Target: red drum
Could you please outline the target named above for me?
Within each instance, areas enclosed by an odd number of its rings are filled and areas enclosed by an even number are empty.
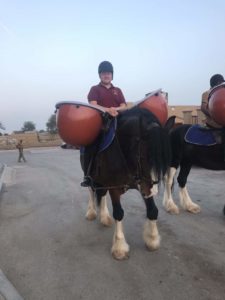
[[[102,127],[102,119],[101,115],[104,111],[101,110],[94,106],[90,105],[80,102],[60,102],[56,104],[57,114],[57,125],[59,133],[61,137],[65,142],[74,146],[86,146],[92,143],[97,137]]]
[[[167,100],[165,96],[162,92],[160,88],[159,90],[157,90],[148,94],[147,95],[145,98],[140,101],[139,101],[135,104],[139,106],[139,107],[147,109],[153,113],[158,119],[162,125],[166,125],[165,124],[168,118],[168,109]]]
[[[223,126],[225,126],[225,83],[221,84],[212,89],[209,96],[209,111],[211,116],[214,120],[214,121]]]

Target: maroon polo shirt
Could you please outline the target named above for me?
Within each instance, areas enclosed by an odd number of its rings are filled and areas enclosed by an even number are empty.
[[[119,107],[121,103],[126,103],[122,92],[118,87],[114,87],[111,83],[111,87],[109,89],[104,86],[100,83],[98,85],[91,87],[91,88],[88,95],[88,101],[97,101],[97,104],[101,106],[109,108],[112,107]]]

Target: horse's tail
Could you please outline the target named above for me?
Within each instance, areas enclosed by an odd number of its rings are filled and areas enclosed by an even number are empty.
[[[156,180],[160,181],[164,176],[169,169],[171,160],[171,150],[169,136],[167,131],[158,125],[157,127],[153,127],[150,131],[149,129],[148,138],[148,154],[149,152],[148,158],[150,166],[150,168],[153,173]]]

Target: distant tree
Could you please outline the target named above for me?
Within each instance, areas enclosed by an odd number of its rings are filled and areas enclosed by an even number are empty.
[[[0,129],[5,130],[5,128],[3,124],[2,123],[1,121],[0,124]]]
[[[24,131],[32,131],[36,129],[36,128],[35,124],[31,121],[26,121],[26,123],[25,121],[21,130]]]
[[[49,117],[47,124],[46,122],[47,131],[51,133],[52,134],[56,134],[58,131],[56,123],[56,116],[57,115],[53,114]]]
[[[38,133],[44,133],[46,131],[42,129],[38,131],[40,132]]]

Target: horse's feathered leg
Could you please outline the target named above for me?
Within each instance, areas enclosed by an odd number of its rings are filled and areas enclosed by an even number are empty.
[[[111,250],[113,257],[119,260],[125,259],[129,257],[129,246],[126,241],[123,229],[122,221],[124,214],[124,212],[121,206],[120,199],[121,192],[118,190],[110,190],[110,194],[112,202],[113,210],[113,216],[115,220],[115,230],[113,238],[113,242]]]
[[[180,167],[180,171],[177,179],[179,184],[180,189],[179,194],[180,199],[180,203],[183,209],[193,213],[199,213],[200,211],[200,206],[194,203],[190,197],[186,187],[187,178],[191,169],[191,164],[185,163],[181,163]]]
[[[177,214],[179,213],[179,209],[175,203],[174,202],[172,195],[172,187],[174,179],[177,169],[173,167],[171,169],[170,167],[169,173],[165,175],[165,187],[163,199],[163,206],[165,207],[166,211],[170,213]]]
[[[100,207],[100,221],[103,225],[108,227],[112,225],[113,221],[111,215],[110,217],[109,211],[107,205],[107,199],[106,194],[107,190],[97,190],[95,195],[93,190],[91,189],[93,188],[89,188],[89,198],[88,207],[86,215],[86,217],[88,220],[92,220],[96,219],[97,215],[96,207],[95,202],[95,197],[96,195],[98,207],[99,205]]]
[[[159,235],[156,221],[158,216],[158,209],[155,204],[153,197],[151,195],[150,197],[146,196],[144,198],[146,206],[147,215],[147,219],[145,223],[143,234],[143,238],[145,242],[145,243],[149,250],[155,250],[159,248],[160,244],[160,235]]]
[[[96,219],[97,215],[95,203],[95,199],[93,190],[90,187],[89,190],[89,198],[88,207],[86,215],[86,219],[91,221],[92,220]]]
[[[127,243],[124,235],[122,221],[115,221],[115,230],[113,238],[113,242],[111,250],[111,252],[114,258],[120,260],[127,259],[129,256],[129,246]]]
[[[113,220],[111,216],[110,215],[107,204],[107,199],[106,195],[101,198],[100,207],[100,220],[101,224],[102,224],[107,227],[111,226],[113,224]]]

